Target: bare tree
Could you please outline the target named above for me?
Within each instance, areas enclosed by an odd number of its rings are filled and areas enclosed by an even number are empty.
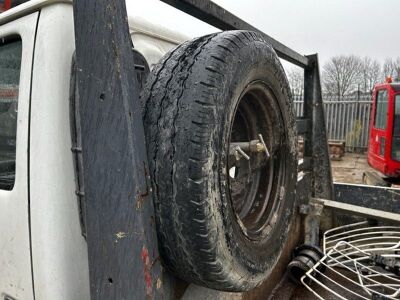
[[[360,76],[359,81],[359,88],[365,93],[371,93],[373,89],[375,84],[376,84],[380,81],[381,77],[381,67],[380,63],[376,60],[372,59],[369,57],[364,57],[361,62]]]
[[[287,75],[292,94],[292,95],[297,96],[302,96],[304,91],[304,73],[303,69],[296,67],[292,67],[287,71]]]
[[[331,58],[324,66],[322,75],[325,92],[337,95],[341,97],[357,89],[360,77],[361,71],[362,61],[359,57],[352,55],[344,56],[346,55],[339,55]]]
[[[389,76],[393,78],[393,80],[398,81],[400,81],[400,57],[395,58],[397,59],[391,58],[389,58],[385,59],[383,66],[383,77],[385,78]]]

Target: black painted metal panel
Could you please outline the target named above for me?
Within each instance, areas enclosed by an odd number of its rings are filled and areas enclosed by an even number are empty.
[[[90,286],[92,299],[130,299],[163,298],[162,271],[158,254],[151,193],[147,180],[148,175],[144,133],[139,104],[139,89],[132,52],[132,43],[128,28],[125,4],[125,0],[75,0],[74,5],[74,13],[76,48],[76,74],[78,91],[75,95],[79,110],[80,122],[76,129],[80,131],[82,143],[82,165],[86,211],[85,215],[89,260]]]
[[[303,118],[297,118],[296,122],[297,127],[297,131],[298,135],[304,135],[310,133],[310,120]]]
[[[400,189],[391,188],[349,184],[335,183],[334,186],[335,196],[335,200],[339,202],[375,209],[400,214],[400,196]],[[400,221],[400,215],[399,216]]]

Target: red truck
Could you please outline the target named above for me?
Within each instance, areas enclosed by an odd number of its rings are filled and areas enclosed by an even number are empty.
[[[400,83],[392,83],[392,79],[388,78],[385,83],[376,85],[373,92],[373,104],[371,112],[371,118],[368,154],[368,164],[379,172],[383,182],[393,182],[400,177]]]

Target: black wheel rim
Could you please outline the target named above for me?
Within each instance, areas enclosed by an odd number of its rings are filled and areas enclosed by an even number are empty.
[[[283,197],[284,189],[282,188],[285,174],[285,152],[283,148],[286,137],[281,110],[277,100],[273,93],[263,81],[255,81],[248,85],[239,98],[231,126],[229,148],[240,142],[248,142],[259,139],[260,133],[264,140],[270,155],[268,159],[265,152],[248,151],[249,161],[243,157],[238,159],[238,155],[229,155],[228,159],[227,168],[229,187],[229,193],[236,219],[242,231],[249,239],[260,240],[266,237],[271,232],[277,221],[279,208]]]

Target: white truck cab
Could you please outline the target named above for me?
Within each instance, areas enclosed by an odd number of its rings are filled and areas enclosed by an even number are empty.
[[[74,50],[74,31],[72,2],[64,0],[32,0],[0,14],[0,299],[90,299],[89,286],[87,245],[80,226],[80,212],[75,189],[73,161],[70,132],[69,105],[71,66]],[[172,48],[188,38],[184,36],[167,30],[135,17],[129,19],[131,35],[136,49],[144,55],[150,67]]]

